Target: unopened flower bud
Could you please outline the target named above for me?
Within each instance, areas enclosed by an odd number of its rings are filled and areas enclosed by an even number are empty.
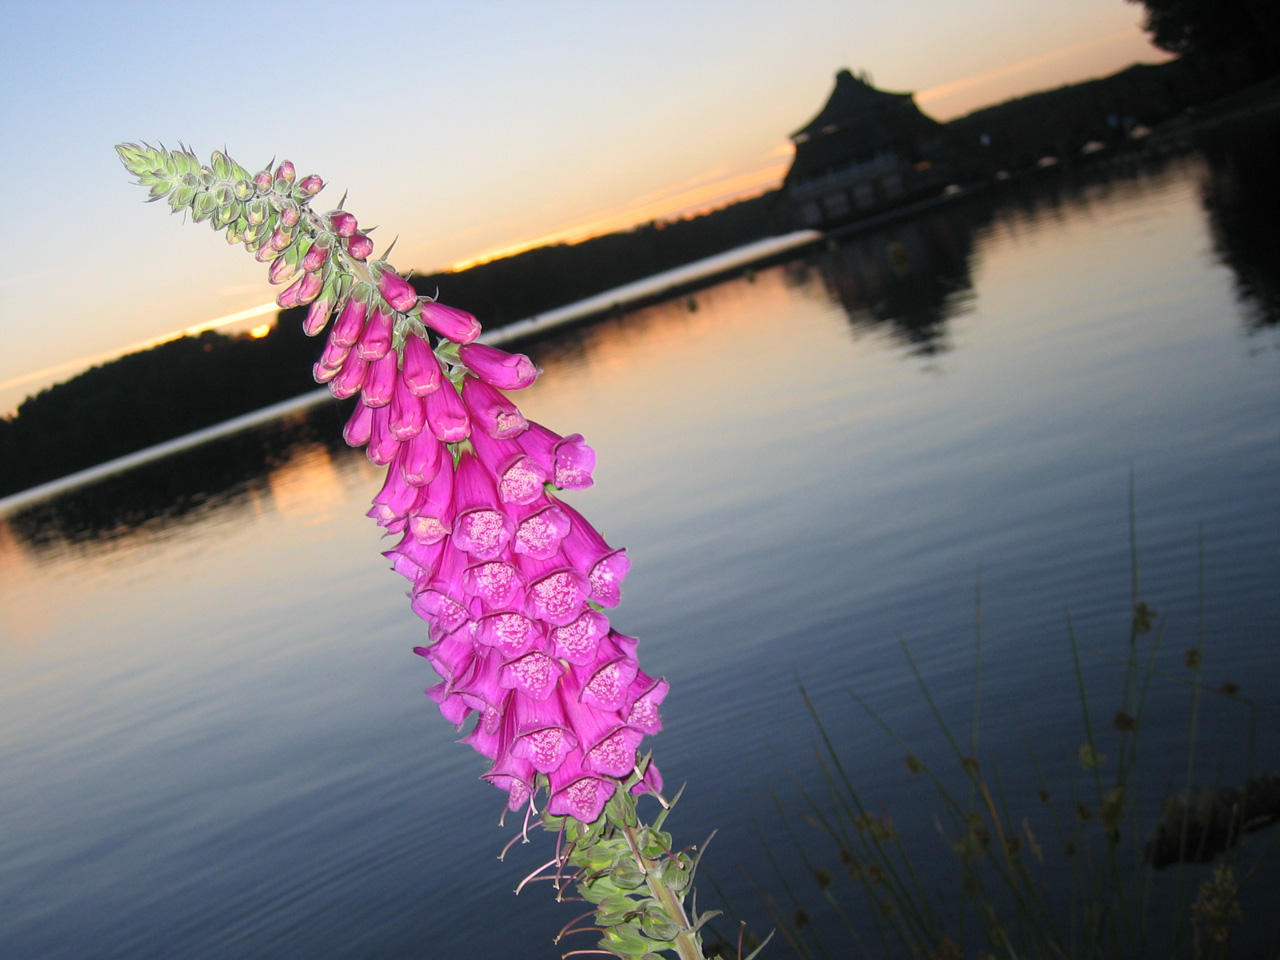
[[[417,293],[411,285],[397,273],[386,267],[378,281],[379,291],[392,308],[400,312],[408,311],[417,303],[418,297]]]
[[[292,183],[296,175],[294,165],[288,161],[284,161],[277,167],[274,175],[275,179],[282,180],[288,183]]]
[[[353,259],[363,261],[373,252],[374,245],[371,239],[364,233],[357,232],[347,240],[346,248],[349,256]]]
[[[302,270],[310,272],[317,270],[326,263],[329,258],[330,252],[327,246],[323,246],[318,242],[312,246],[303,259],[300,265]]]
[[[236,198],[243,201],[249,199],[254,193],[254,186],[247,180],[241,179],[236,181],[233,187]]]
[[[263,170],[256,174],[254,178],[254,184],[257,190],[261,194],[265,194],[271,191],[273,180],[270,170]]]
[[[245,217],[249,224],[255,226],[264,223],[269,213],[269,208],[266,202],[259,198],[257,198],[248,202],[245,207]]]
[[[430,327],[447,338],[459,344],[472,342],[480,335],[481,327],[476,318],[470,313],[432,301],[427,301],[422,304],[422,319]]]
[[[346,238],[354,235],[357,230],[357,221],[353,215],[344,211],[335,211],[327,216],[332,231],[340,237]]]
[[[321,298],[313,302],[303,323],[303,332],[310,337],[315,336],[321,332],[327,324],[331,314],[333,305],[331,300],[327,298]]]
[[[300,216],[297,204],[290,200],[282,200],[279,204],[279,219],[281,224],[285,227],[293,227],[298,223]]]
[[[290,264],[286,258],[279,258],[272,262],[268,275],[269,281],[273,284],[279,284],[283,283],[287,280],[296,272],[297,266]]]
[[[300,189],[306,196],[314,196],[323,189],[324,183],[322,179],[318,176],[313,174],[306,177],[297,184]]]
[[[282,251],[288,247],[293,241],[293,234],[283,229],[278,228],[272,235],[269,242],[270,247],[277,251]]]
[[[280,257],[281,251],[272,246],[270,242],[263,242],[260,244],[254,244],[257,248],[255,253],[255,258],[258,262],[263,263],[271,262]]]

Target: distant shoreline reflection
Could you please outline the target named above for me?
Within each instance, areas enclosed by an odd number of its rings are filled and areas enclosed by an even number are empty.
[[[969,311],[976,296],[973,273],[987,234],[1000,226],[1013,233],[1047,211],[1081,209],[1146,191],[1171,176],[1195,176],[1217,258],[1234,272],[1236,300],[1245,308],[1248,333],[1280,326],[1280,235],[1273,227],[1280,218],[1280,179],[1274,175],[1273,158],[1280,150],[1280,122],[1266,117],[1204,135],[1190,153],[1152,159],[1128,157],[1078,170],[1060,169],[1039,177],[1010,182],[960,202],[832,241],[782,266],[785,282],[799,288],[817,278],[830,301],[842,308],[854,330],[883,328],[911,356],[933,356],[953,349],[948,339],[950,320]],[[71,551],[91,552],[120,545],[140,530],[153,539],[169,528],[193,524],[214,510],[246,510],[258,496],[272,496],[271,476],[301,456],[324,457],[340,472],[350,469],[360,454],[347,448],[340,437],[346,405],[326,403],[57,494],[0,517],[12,536],[3,538],[39,560]],[[557,356],[581,352],[582,330],[568,329],[530,340],[530,352]],[[627,315],[599,323],[628,323]]]

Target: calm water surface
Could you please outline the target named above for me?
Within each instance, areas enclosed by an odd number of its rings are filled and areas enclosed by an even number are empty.
[[[1101,728],[1115,710],[1129,615],[1129,477],[1134,476],[1142,597],[1165,618],[1159,668],[1182,677],[1184,650],[1197,644],[1199,555],[1203,555],[1205,678],[1236,683],[1257,703],[1252,757],[1244,705],[1209,697],[1201,746],[1203,781],[1240,782],[1250,769],[1280,769],[1280,344],[1275,186],[1265,153],[1212,144],[1208,153],[1078,181],[1055,179],[894,225],[671,302],[525,345],[546,373],[522,398],[527,414],[561,432],[582,432],[600,455],[595,487],[570,499],[635,561],[615,625],[640,638],[643,665],[673,683],[656,749],[669,782],[690,781],[672,827],[688,843],[720,829],[707,866],[744,915],[761,915],[743,868],[767,885],[752,820],[777,842],[769,782],[789,801],[801,785],[819,782],[799,681],[814,695],[861,790],[926,847],[934,835],[932,801],[844,688],[856,689],[931,760],[945,756],[899,646],[905,639],[949,719],[966,724],[973,697],[976,597],[981,583],[983,753],[1000,759],[1011,806],[1036,813],[1024,743],[1031,742],[1053,788],[1069,791],[1081,735],[1065,621],[1070,608]],[[541,836],[499,864],[501,795],[477,779],[485,766],[420,694],[435,678],[411,648],[425,637],[364,513],[380,472],[336,441],[342,413],[326,405],[0,517],[0,956],[15,958],[559,957],[552,935],[577,912],[537,886],[513,897],[515,883],[551,854]],[[1187,688],[1157,679],[1146,736],[1150,811],[1185,755]],[[1245,910],[1275,895],[1273,872]]]

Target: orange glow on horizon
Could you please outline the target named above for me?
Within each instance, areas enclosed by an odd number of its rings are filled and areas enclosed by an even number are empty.
[[[448,272],[455,272],[539,247],[559,243],[575,243],[656,220],[668,220],[707,212],[717,207],[764,192],[779,185],[791,163],[792,149],[789,142],[775,147],[754,168],[738,173],[725,173],[715,170],[636,198],[617,211],[603,214],[591,220],[526,240],[504,245],[456,262],[447,267]]]
[[[1091,52],[1097,52],[1100,48],[1124,41],[1145,40],[1145,33],[1137,26],[1124,31],[1055,50],[982,73],[939,85],[916,93],[915,100],[921,106],[947,100],[957,95],[992,82],[1016,76],[1057,61]],[[934,112],[939,119],[949,120],[968,112],[1050,87],[1033,83],[1034,90],[1029,88],[1019,89],[1019,83],[1008,83],[1004,92],[979,96],[973,104],[963,106],[958,110],[943,110]],[[1151,47],[1152,59],[1169,59],[1169,55]],[[1103,67],[1098,76],[1110,71]],[[1062,83],[1078,82],[1063,79]]]

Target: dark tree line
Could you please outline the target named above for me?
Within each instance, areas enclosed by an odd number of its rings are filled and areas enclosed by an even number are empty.
[[[4,496],[316,389],[310,370],[323,346],[323,337],[310,341],[299,329],[304,310],[283,311],[275,328],[265,338],[232,337],[210,332],[195,338],[184,338],[101,365],[25,400],[12,418],[0,418],[0,496]],[[417,290],[474,313],[491,329],[775,233],[774,195],[768,194],[704,215],[668,224],[651,224],[575,244],[540,248],[460,272],[413,278]]]
[[[1145,26],[1155,45],[1169,52],[1194,59],[1223,60],[1237,59],[1248,72],[1248,79],[1260,80],[1280,73],[1280,5],[1274,0],[1129,0],[1146,7]]]

